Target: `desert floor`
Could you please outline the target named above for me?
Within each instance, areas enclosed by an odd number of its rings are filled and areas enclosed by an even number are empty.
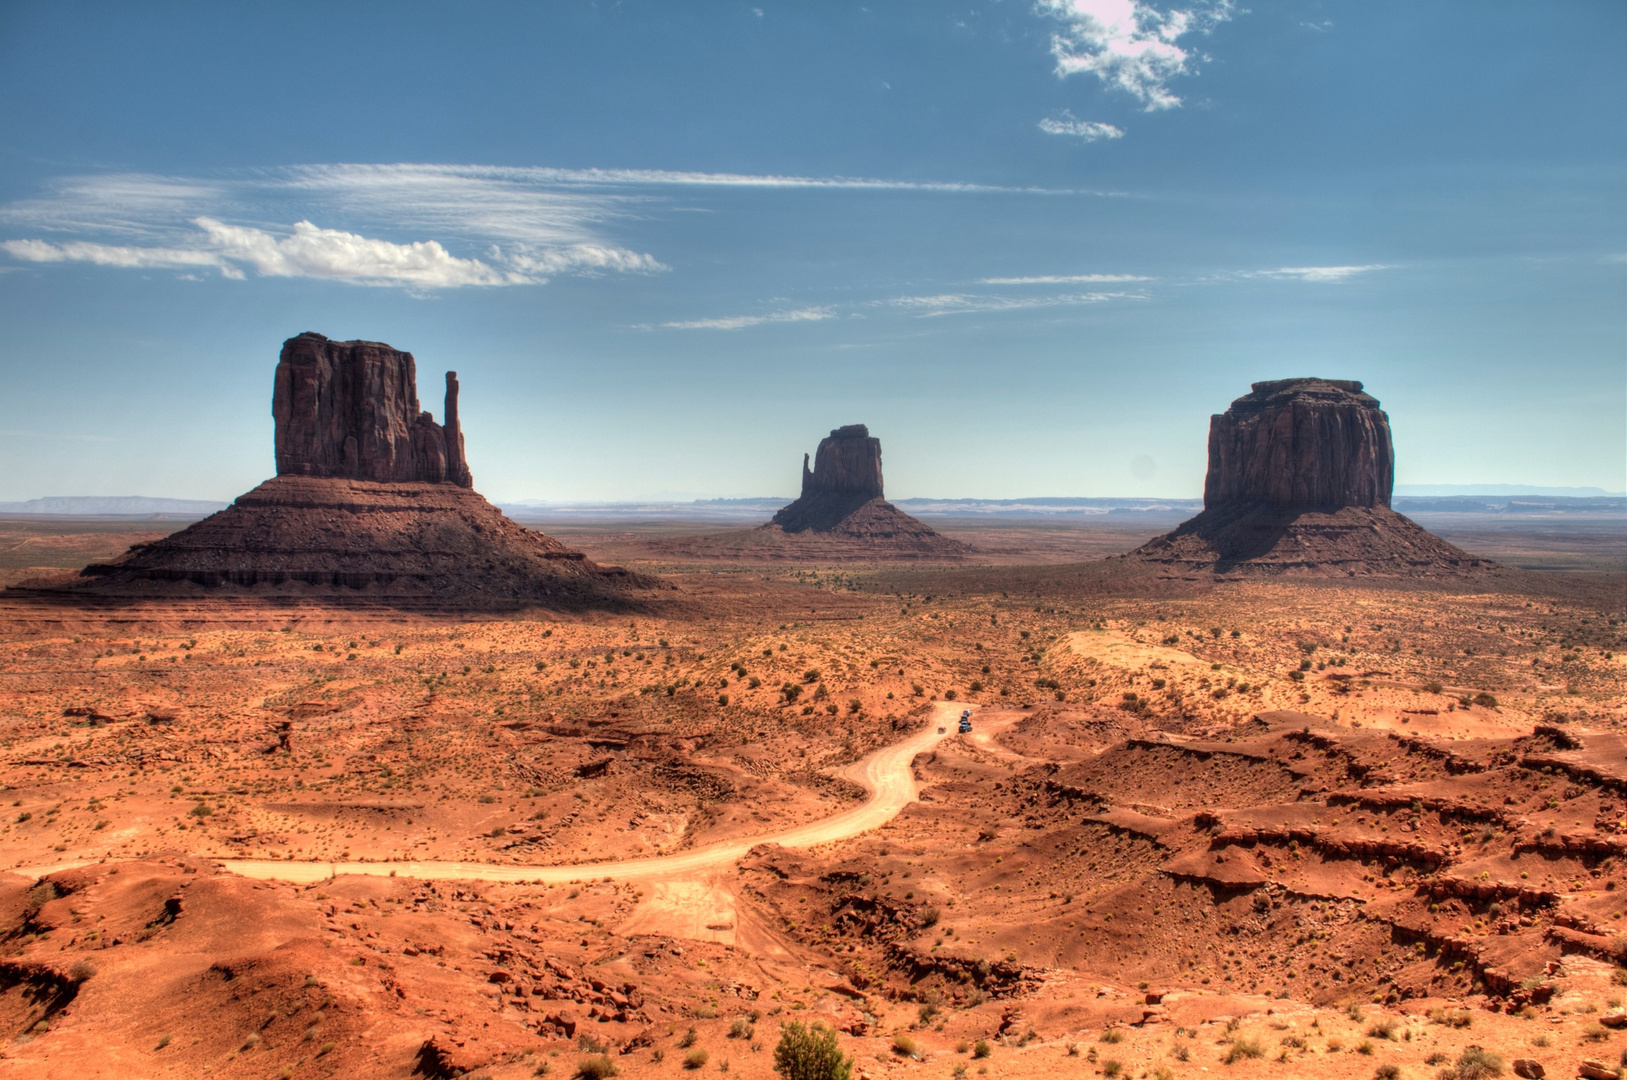
[[[683,561],[662,546],[682,523],[556,530],[595,558],[668,575],[679,588],[620,614],[407,612],[363,597],[217,597],[202,589],[170,602],[73,605],[0,595],[0,1073],[43,1077],[570,1076],[599,1052],[627,1077],[770,1073],[780,1024],[795,1018],[830,1023],[863,1077],[1233,1076],[1433,1078],[1472,1046],[1570,1078],[1585,1058],[1617,1067],[1627,1032],[1601,1024],[1627,995],[1627,593],[1620,529],[1468,523],[1452,540],[1531,571],[1481,581],[1132,579],[1097,561],[1145,540],[1137,525],[982,523],[947,530],[982,553],[954,566]],[[104,558],[175,523],[0,522],[10,575]]]

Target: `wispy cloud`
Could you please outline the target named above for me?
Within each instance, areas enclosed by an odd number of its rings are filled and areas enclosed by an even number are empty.
[[[1091,72],[1104,83],[1133,96],[1149,111],[1178,107],[1182,101],[1167,85],[1173,78],[1191,73],[1199,57],[1176,43],[1191,33],[1206,33],[1216,24],[1231,18],[1234,9],[1231,0],[1201,0],[1186,7],[1162,11],[1141,0],[1037,0],[1038,11],[1060,21],[1063,27],[1052,35],[1052,50],[1059,77]]]
[[[1121,129],[1109,123],[1077,120],[1069,110],[1065,109],[1055,116],[1042,119],[1038,125],[1042,131],[1051,134],[1075,137],[1087,142],[1093,142],[1102,139],[1117,139],[1123,137],[1124,133]]]
[[[837,317],[830,307],[818,306],[762,314],[667,322],[660,324],[662,328],[692,330],[733,330],[771,323],[791,323],[820,321]]]
[[[0,206],[0,225],[27,234],[0,243],[11,257],[28,263],[79,262],[112,267],[216,270],[229,277],[290,276],[419,289],[537,284],[561,274],[650,272],[666,269],[655,257],[617,244],[606,234],[645,209],[665,188],[902,191],[947,194],[1111,194],[951,182],[670,171],[405,164],[365,165],[327,164],[252,171],[200,178],[125,173],[61,178],[39,196]]]
[[[1051,275],[1016,277],[992,277],[979,279],[978,284],[1015,286],[1036,285],[1084,284],[1138,282],[1154,280],[1147,276],[1124,274],[1081,274],[1079,275]]]
[[[1266,270],[1240,271],[1230,276],[1244,278],[1260,278],[1290,280],[1318,283],[1339,283],[1361,274],[1394,268],[1393,264],[1369,264],[1363,265],[1307,267],[1288,267]]]
[[[1020,297],[955,293],[924,296],[897,297],[884,303],[921,318],[962,314],[996,312],[1088,305],[1116,301],[1146,300],[1146,294],[1121,292],[1090,292]]]

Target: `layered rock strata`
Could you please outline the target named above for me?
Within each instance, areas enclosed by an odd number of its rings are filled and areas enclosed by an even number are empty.
[[[904,555],[914,557],[959,557],[968,550],[965,545],[936,533],[932,528],[899,510],[884,498],[880,441],[870,435],[865,424],[838,427],[819,443],[810,468],[808,455],[804,456],[801,497],[777,512],[763,530],[802,537],[836,551],[831,543],[878,555]]]
[[[1171,532],[1136,549],[1130,558],[1202,569],[1330,574],[1433,575],[1463,573],[1490,565],[1445,542],[1389,508],[1395,471],[1389,419],[1358,381],[1300,378],[1256,383],[1223,414],[1211,417],[1204,511]]]
[[[632,591],[655,583],[615,568],[599,566],[556,540],[512,522],[472,489],[457,417],[457,379],[448,372],[444,426],[418,407],[413,356],[374,342],[335,342],[308,332],[285,342],[277,368],[274,394],[277,476],[236,499],[230,507],[162,540],[134,547],[115,562],[89,566],[64,590],[140,598],[206,590],[322,596],[363,596],[455,607],[482,607],[532,603],[567,606],[625,606]]]

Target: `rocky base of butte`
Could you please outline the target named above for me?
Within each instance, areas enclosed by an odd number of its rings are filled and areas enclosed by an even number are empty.
[[[153,596],[201,590],[306,595],[331,594],[476,605],[532,602],[566,606],[603,602],[647,581],[623,570],[599,566],[557,540],[514,523],[478,494],[452,484],[380,483],[353,479],[279,476],[238,498],[233,506],[163,540],[136,548],[115,562],[89,566],[69,589],[130,597]]]

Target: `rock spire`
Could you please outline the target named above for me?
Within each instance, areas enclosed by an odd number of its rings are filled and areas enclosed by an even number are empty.
[[[448,483],[472,488],[457,417],[457,373],[447,372],[443,427],[419,406],[414,356],[381,343],[364,341],[336,342],[308,331],[284,342],[276,370],[273,401],[277,474],[390,482]]]

